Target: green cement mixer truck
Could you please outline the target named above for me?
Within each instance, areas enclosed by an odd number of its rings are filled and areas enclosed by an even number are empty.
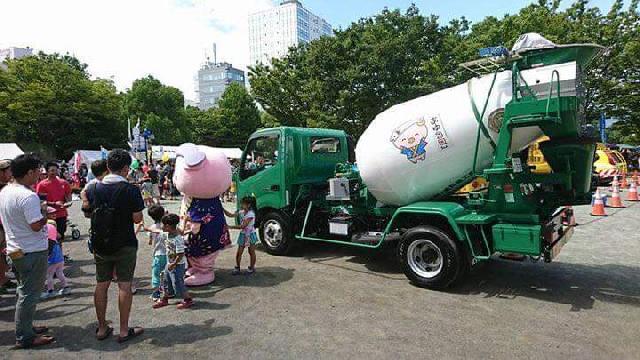
[[[410,281],[419,286],[435,289],[446,288],[462,277],[474,265],[499,253],[517,255],[552,261],[572,234],[573,214],[570,206],[590,203],[591,199],[591,168],[597,140],[584,124],[582,74],[593,58],[601,53],[602,47],[590,44],[542,46],[508,54],[493,55],[461,66],[482,75],[464,84],[390,109],[374,120],[357,143],[341,130],[285,127],[258,130],[249,138],[236,176],[238,199],[249,196],[255,199],[260,238],[267,252],[274,255],[287,255],[298,242],[317,241],[376,249],[386,244],[397,246],[398,259]],[[549,174],[534,174],[527,166],[527,145],[543,134],[550,138],[539,146],[552,170]],[[463,195],[454,192],[479,174],[489,181],[488,189]]]

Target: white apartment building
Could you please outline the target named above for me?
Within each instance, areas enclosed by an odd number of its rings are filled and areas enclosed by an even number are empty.
[[[250,66],[258,63],[269,64],[272,58],[279,58],[286,55],[290,47],[296,46],[301,43],[307,43],[320,37],[332,35],[332,27],[328,22],[304,8],[299,0],[285,0],[277,7],[249,15],[249,30]]]

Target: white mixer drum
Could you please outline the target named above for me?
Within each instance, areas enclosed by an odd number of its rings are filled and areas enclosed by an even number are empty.
[[[479,111],[481,112],[494,76],[490,74],[471,80],[467,83],[443,90],[394,106],[378,115],[359,139],[356,148],[356,160],[363,180],[372,194],[383,204],[402,206],[416,201],[427,200],[460,187],[471,177],[478,125],[471,106],[470,93]],[[495,84],[488,101],[487,109],[482,120],[493,141],[497,141],[502,118],[501,113],[505,106],[511,99],[511,71],[504,71],[497,74]],[[576,72],[575,62],[536,68],[522,72],[522,76],[537,94],[547,96],[552,71],[557,69],[563,82],[563,93],[567,82],[575,84]],[[512,146],[513,151],[522,149],[543,134],[538,127],[516,128],[513,133]],[[481,132],[476,167],[476,171],[480,171],[492,165],[494,149]]]

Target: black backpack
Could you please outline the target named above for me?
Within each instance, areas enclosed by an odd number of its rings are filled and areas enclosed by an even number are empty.
[[[97,183],[93,187],[93,194],[92,209],[90,221],[91,225],[90,234],[90,247],[94,253],[105,255],[109,255],[114,253],[123,246],[123,239],[116,235],[116,223],[115,219],[116,210],[114,207],[114,203],[122,191],[126,188],[128,184],[123,182],[118,186],[109,199],[105,199],[98,190]]]

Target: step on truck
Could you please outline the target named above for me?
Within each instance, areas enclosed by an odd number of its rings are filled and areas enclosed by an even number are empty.
[[[462,159],[448,158],[448,161],[466,161],[473,164],[471,171],[448,186],[419,200],[400,205],[380,201],[374,194],[393,200],[393,194],[384,194],[364,180],[355,155],[356,143],[345,131],[328,129],[282,127],[257,130],[249,139],[235,177],[239,201],[246,196],[255,199],[260,238],[269,255],[287,255],[298,242],[313,241],[376,249],[386,244],[397,245],[397,256],[408,279],[415,285],[435,289],[446,288],[465,275],[472,266],[500,254],[511,257],[529,257],[551,262],[571,236],[575,222],[571,206],[591,202],[591,172],[596,143],[594,135],[584,123],[582,74],[593,58],[601,53],[602,47],[590,44],[574,44],[527,50],[516,54],[503,54],[462,64],[467,70],[494,76],[486,97],[488,103],[497,75],[508,73],[510,98],[501,109],[501,121],[487,119],[482,99],[471,100],[477,127],[472,129],[476,151],[464,155]],[[537,174],[527,167],[527,149],[514,149],[513,145],[519,129],[533,129],[550,138],[538,145],[552,171]],[[409,187],[419,189],[432,178],[429,174],[415,179],[401,171],[375,175],[389,177],[385,179],[368,176],[372,180],[406,181]],[[419,146],[406,146],[399,153],[412,166],[427,166]],[[469,180],[481,175],[490,183],[485,190],[460,195],[455,192]],[[566,70],[546,71],[550,78],[527,83],[527,71],[559,64]],[[479,172],[481,145],[491,148],[490,163]],[[381,167],[387,166],[388,159],[382,157],[376,160]],[[436,143],[442,148],[442,136],[437,133]],[[568,67],[572,75],[562,79]],[[448,127],[444,118],[442,126]]]

